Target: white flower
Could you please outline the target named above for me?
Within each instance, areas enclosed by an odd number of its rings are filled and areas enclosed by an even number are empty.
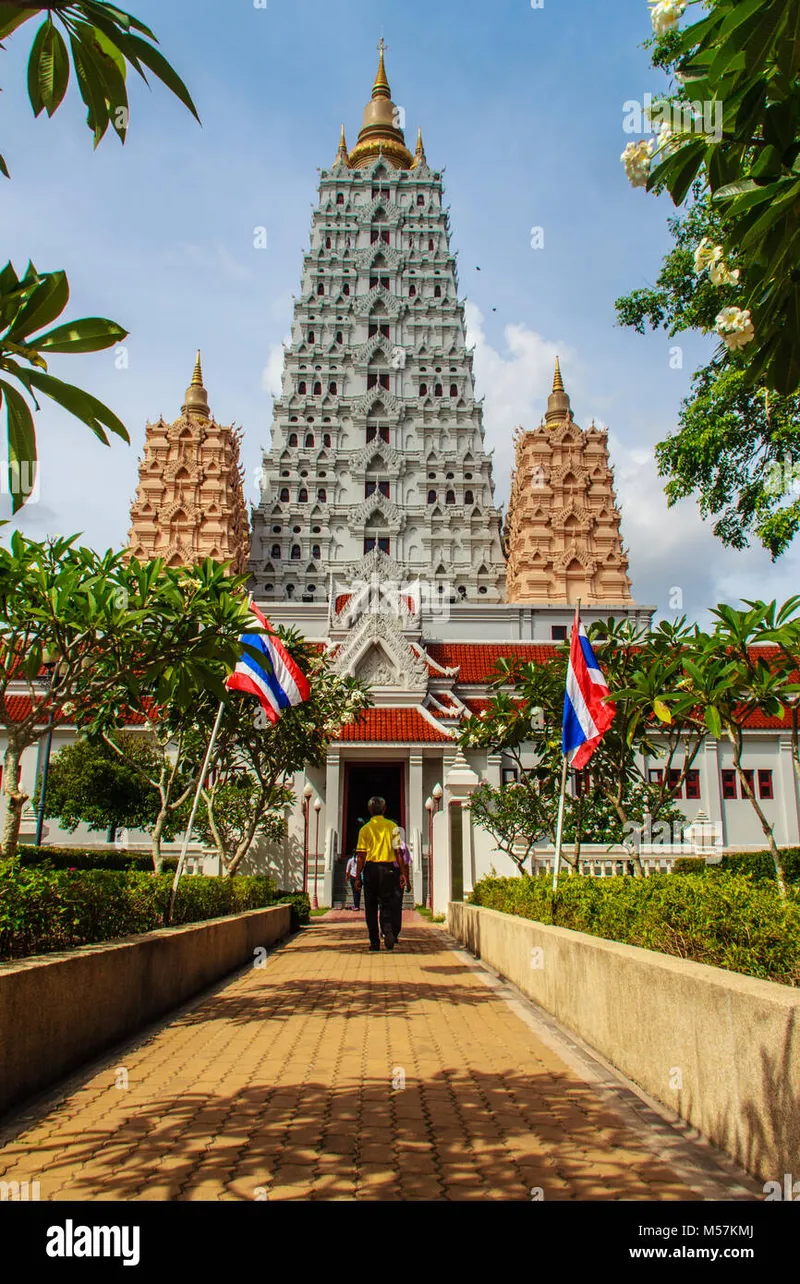
[[[621,160],[624,165],[627,176],[632,186],[637,187],[646,186],[650,173],[651,159],[655,150],[655,140],[649,139],[629,143],[621,155]]]
[[[730,270],[724,260],[724,251],[722,246],[714,246],[708,238],[704,237],[696,249],[694,262],[695,270],[699,274],[708,267],[709,276],[713,284],[717,286],[731,285],[738,282],[740,274],[739,269]]]
[[[749,310],[742,310],[737,307],[725,307],[718,315],[715,322],[715,329],[730,350],[736,350],[745,346],[754,340],[755,333]]]
[[[739,268],[731,271],[723,261],[716,261],[709,266],[709,276],[712,282],[716,286],[722,286],[736,284],[738,281],[740,273]]]
[[[676,150],[679,142],[679,136],[667,123],[661,122],[657,128],[657,151],[661,156],[662,159],[669,155]]]
[[[722,254],[721,247],[714,247],[708,237],[704,237],[696,249],[694,261],[695,272],[699,274],[712,262]]]
[[[652,9],[651,14],[653,29],[656,35],[662,35],[675,26],[683,14],[686,6],[686,0],[657,0]]]

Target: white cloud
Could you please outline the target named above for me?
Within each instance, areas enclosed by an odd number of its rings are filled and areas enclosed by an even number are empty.
[[[266,364],[263,369],[261,379],[261,385],[262,389],[277,398],[281,396],[281,383],[284,361],[284,344],[275,344],[270,348]],[[290,336],[287,336],[286,342],[290,342]]]
[[[619,435],[610,432],[609,447],[618,503],[621,509],[623,543],[628,551],[634,595],[641,604],[657,606],[657,614],[684,614],[707,625],[709,607],[721,601],[736,603],[741,597],[786,599],[795,591],[800,565],[800,547],[775,564],[758,545],[742,552],[725,548],[713,534],[711,522],[703,522],[693,498],[668,508],[664,490],[665,479],[658,477],[653,450],[640,444],[629,447]],[[504,327],[504,351],[493,348],[485,333],[483,314],[474,304],[466,303],[468,342],[475,345],[474,361],[478,396],[485,396],[486,447],[494,450],[493,466],[497,503],[506,503],[513,460],[512,435],[518,424],[531,429],[540,423],[552,384],[555,356],[559,355],[566,386],[573,399],[585,402],[583,365],[578,354],[565,342],[555,342],[520,323]],[[669,611],[670,599],[683,602],[679,610]],[[593,418],[576,415],[584,428]],[[594,418],[599,427],[606,427],[599,415]]]

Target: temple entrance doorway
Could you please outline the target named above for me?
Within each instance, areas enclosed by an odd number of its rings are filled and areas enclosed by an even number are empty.
[[[405,828],[405,762],[401,760],[345,763],[345,773],[343,854],[349,856],[355,851],[359,829],[369,818],[367,807],[368,800],[376,795],[386,799],[386,816]]]

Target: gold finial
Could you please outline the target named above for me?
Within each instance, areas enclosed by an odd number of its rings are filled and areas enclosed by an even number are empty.
[[[210,418],[210,414],[207,395],[203,382],[200,351],[198,348],[190,386],[186,390],[185,402],[182,407],[182,413],[199,415],[205,418]]]
[[[423,144],[421,127],[420,129],[419,127],[414,160],[412,168],[414,168],[427,163]]]
[[[565,390],[560,368],[559,358],[556,356],[555,368],[552,391],[548,399],[547,411],[545,415],[545,422],[549,424],[558,421],[569,419],[571,415],[571,409],[570,400]]]
[[[385,46],[385,42],[382,36],[378,46],[379,54],[379,64],[372,92],[372,98],[381,97],[391,98],[390,88],[386,74],[384,60]]]
[[[339,164],[343,164],[349,167],[348,151],[345,136],[345,127],[342,123],[340,139],[338,150],[335,158],[334,165]]]
[[[370,101],[365,108],[362,127],[355,146],[349,155],[348,162],[350,169],[364,169],[381,157],[395,169],[408,170],[412,168],[414,159],[405,144],[404,134],[400,124],[403,115],[393,102],[385,68],[385,43],[382,37],[379,47],[379,63]]]

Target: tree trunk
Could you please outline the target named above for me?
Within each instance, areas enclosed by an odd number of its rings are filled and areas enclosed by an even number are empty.
[[[730,737],[733,745],[735,767],[743,791],[750,802],[758,817],[769,846],[770,853],[772,857],[779,891],[782,898],[786,899],[787,893],[785,873],[780,852],[774,838],[773,828],[769,823],[752,789],[741,765],[741,748],[734,737]]]
[[[152,851],[152,856],[154,867],[154,872],[158,874],[163,873],[163,857],[161,847],[161,839],[165,823],[167,818],[168,810],[162,799],[162,805],[160,810],[154,827],[151,833]]]
[[[644,877],[645,873],[640,854],[641,831],[639,826],[634,825],[633,830],[633,846],[632,861],[634,868],[634,877]],[[612,800],[614,809],[624,828],[628,827],[628,817],[625,809],[620,801],[615,796]]]
[[[17,782],[22,750],[10,736],[4,758],[4,792],[6,800],[6,814],[4,823],[2,844],[3,856],[7,859],[11,859],[17,855],[23,807],[29,796],[20,790]]]
[[[265,805],[263,801],[254,811],[245,834],[239,843],[234,854],[229,863],[225,866],[225,858],[223,855],[224,872],[227,877],[233,876],[252,845],[256,831],[263,817],[265,809]]]

